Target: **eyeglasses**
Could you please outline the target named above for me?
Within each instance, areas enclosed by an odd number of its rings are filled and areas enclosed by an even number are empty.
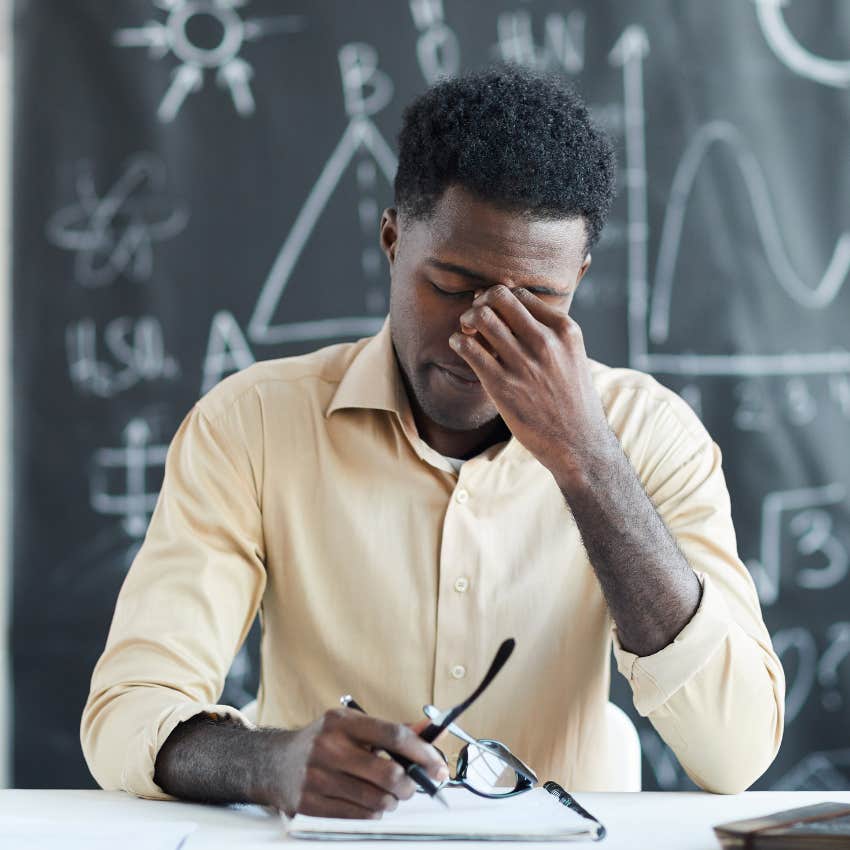
[[[482,682],[468,698],[449,711],[442,712],[432,705],[426,705],[423,709],[431,724],[419,735],[425,740],[432,743],[443,731],[447,731],[464,741],[466,746],[459,752],[455,777],[446,781],[444,785],[461,785],[480,796],[489,797],[503,797],[512,796],[532,788],[538,781],[533,771],[519,759],[503,743],[489,739],[476,739],[466,733],[453,721],[480,696],[510,656],[515,646],[514,639],[507,639],[500,646]]]
[[[513,796],[529,790],[538,783],[537,775],[501,742],[490,739],[476,739],[469,735],[454,723],[450,723],[445,730],[466,742],[460,751],[457,760],[455,776],[445,781],[440,787],[462,786],[479,796],[490,798],[500,798]],[[437,722],[441,712],[432,705],[426,705],[423,710],[432,722]],[[438,749],[446,762],[446,756]]]

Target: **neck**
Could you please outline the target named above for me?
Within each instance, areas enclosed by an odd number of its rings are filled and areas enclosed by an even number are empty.
[[[405,379],[405,387],[418,433],[421,439],[437,452],[445,456],[465,460],[477,455],[496,443],[504,442],[510,439],[511,433],[500,416],[498,416],[477,428],[466,430],[455,430],[447,428],[433,421],[421,408],[412,392],[407,388]]]

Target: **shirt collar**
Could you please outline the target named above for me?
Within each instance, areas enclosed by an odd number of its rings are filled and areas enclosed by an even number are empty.
[[[325,415],[329,416],[339,409],[356,408],[383,410],[395,413],[402,418],[409,405],[401,378],[392,343],[388,316],[378,333],[366,341],[355,355],[340,382]]]
[[[388,315],[379,331],[375,336],[363,341],[341,380],[325,414],[328,419],[335,411],[347,409],[360,409],[383,410],[396,414],[411,444],[420,458],[445,471],[455,473],[449,462],[421,439],[418,434],[410,405],[396,358],[390,330],[390,319]],[[487,449],[479,457],[491,462],[497,458],[528,459],[533,456],[512,436],[507,443],[500,443]]]

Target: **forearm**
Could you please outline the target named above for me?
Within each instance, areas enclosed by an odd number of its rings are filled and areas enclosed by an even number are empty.
[[[669,644],[689,621],[699,605],[701,591],[699,581],[658,514],[615,436],[611,433],[595,456],[555,477],[569,506],[617,627],[621,646],[639,656],[651,655]]]
[[[215,720],[205,715],[198,715],[176,727],[162,746],[156,759],[154,781],[165,793],[187,800],[210,803],[270,803],[268,777],[273,773],[272,754],[276,749],[271,745],[292,734],[281,730],[272,729],[250,730],[229,718]]]

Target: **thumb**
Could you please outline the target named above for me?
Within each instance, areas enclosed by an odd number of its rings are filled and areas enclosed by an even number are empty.
[[[405,724],[410,728],[418,735],[426,728],[430,725],[431,721],[426,718],[426,719],[421,720],[414,723]],[[432,743],[437,744],[443,740],[448,733],[444,730]]]

